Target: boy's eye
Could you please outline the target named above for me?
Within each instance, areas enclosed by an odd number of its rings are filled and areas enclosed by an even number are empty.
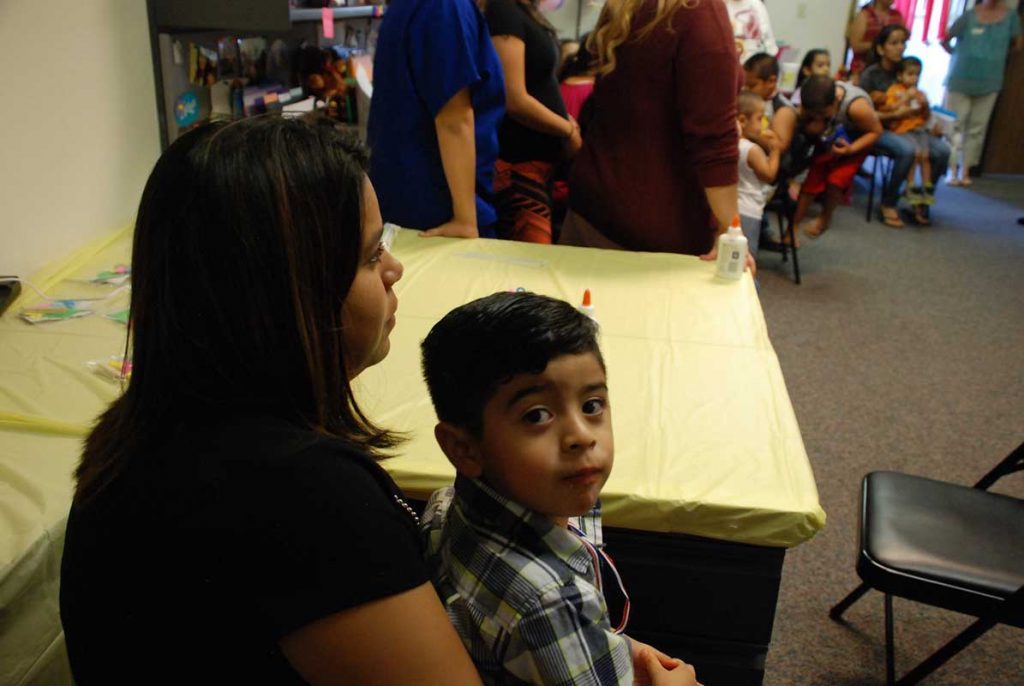
[[[592,398],[585,401],[582,406],[582,410],[585,415],[598,415],[602,413],[606,407],[606,401],[601,398]]]
[[[540,424],[549,421],[554,415],[546,408],[539,407],[528,410],[523,416],[523,420],[530,424]]]

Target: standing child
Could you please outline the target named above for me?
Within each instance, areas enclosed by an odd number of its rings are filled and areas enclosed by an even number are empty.
[[[737,119],[741,134],[739,141],[739,177],[737,191],[742,231],[747,238],[750,252],[756,257],[764,208],[771,196],[780,166],[781,145],[773,131],[763,129],[764,100],[756,93],[744,89],[739,95],[737,101]],[[768,144],[770,150],[767,154],[756,141],[762,141]]]
[[[905,198],[914,209],[916,223],[924,225],[930,224],[928,213],[922,210],[922,206],[934,204],[934,189],[929,152],[929,133],[926,127],[931,116],[927,97],[918,87],[922,66],[921,60],[915,57],[906,57],[899,63],[895,82],[887,89],[885,107],[895,117],[888,120],[888,128],[913,146],[915,153],[913,163],[906,178]],[[920,169],[920,183],[915,183],[917,170]]]
[[[612,629],[604,599],[598,549],[570,524],[570,518],[592,512],[613,464],[613,439],[605,366],[596,339],[597,323],[565,302],[530,293],[499,293],[459,306],[435,325],[422,344],[424,374],[439,420],[434,437],[458,472],[454,486],[436,492],[427,504],[422,525],[427,541],[427,567],[453,622],[486,684],[634,684],[634,663],[642,683],[696,685],[693,668],[632,640]]]

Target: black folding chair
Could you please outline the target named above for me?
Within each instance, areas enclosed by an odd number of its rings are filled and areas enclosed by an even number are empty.
[[[769,251],[781,253],[783,263],[787,261],[791,252],[793,260],[794,282],[799,285],[801,281],[795,233],[794,218],[796,204],[789,195],[788,186],[788,180],[783,179],[776,187],[773,196],[765,207],[761,227],[762,240],[770,222],[769,213],[775,213],[778,221],[780,238],[783,240],[779,243],[763,241],[759,244],[759,251]]]
[[[829,617],[839,622],[844,612],[871,588],[884,593],[887,686],[916,684],[998,623],[1024,628],[1024,500],[986,491],[1003,475],[1024,470],[1024,443],[971,487],[895,472],[872,472],[863,479],[859,554],[856,569],[863,583],[830,610]],[[895,660],[892,599],[894,595],[979,618],[974,623],[897,681],[895,677]]]

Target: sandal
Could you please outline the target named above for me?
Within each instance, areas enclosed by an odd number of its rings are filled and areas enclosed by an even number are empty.
[[[930,219],[925,205],[915,205],[913,208],[915,222],[920,225],[925,226],[930,225]]]
[[[892,228],[903,228],[905,225],[899,216],[898,210],[895,208],[881,207],[881,219],[883,223]]]
[[[964,185],[962,180],[955,177],[948,180],[947,183],[948,186],[957,187],[961,187]]]

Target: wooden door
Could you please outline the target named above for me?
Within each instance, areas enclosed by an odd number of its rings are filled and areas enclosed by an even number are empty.
[[[1024,51],[1011,51],[1007,67],[1003,88],[996,105],[990,124],[987,136],[982,166],[984,173],[1024,174]]]

